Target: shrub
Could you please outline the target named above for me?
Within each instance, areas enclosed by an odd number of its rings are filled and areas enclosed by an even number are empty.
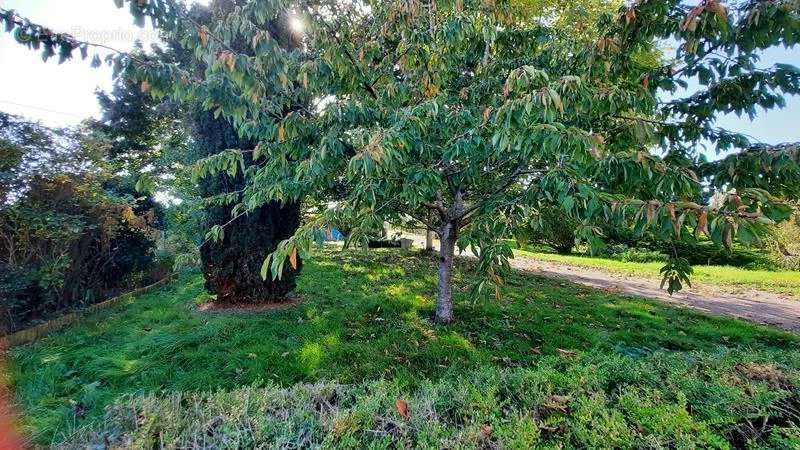
[[[146,272],[152,263],[153,233],[148,217],[135,215],[129,205],[109,196],[77,178],[62,177],[54,180],[33,180],[25,197],[0,211],[0,266],[4,275],[0,278],[0,296],[4,297],[2,323],[8,331],[17,330],[33,320],[50,316],[59,311],[91,303],[130,288],[155,281]]]
[[[776,264],[782,268],[790,270],[800,270],[800,214],[796,214],[793,220],[787,221],[773,227],[773,229],[767,244],[770,253]]]
[[[618,244],[611,246],[606,246],[601,253],[601,255],[609,258],[625,262],[647,263],[652,262],[663,262],[666,260],[666,256],[662,252],[655,250],[651,250],[640,248],[630,248],[624,245]]]
[[[151,205],[146,205],[113,187],[118,179],[105,156],[107,142],[78,130],[52,129],[0,112],[0,178],[5,184],[0,190],[0,271],[0,328],[14,331],[34,320],[48,317],[59,311],[90,303],[148,281],[155,230],[156,214]]]
[[[558,254],[569,254],[575,246],[575,231],[578,225],[577,221],[559,208],[552,206],[543,206],[515,231],[515,237],[520,247],[530,243],[547,245],[554,249]]]

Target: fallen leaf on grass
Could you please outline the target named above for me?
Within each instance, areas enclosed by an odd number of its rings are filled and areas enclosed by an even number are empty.
[[[408,405],[406,401],[401,399],[397,399],[399,400],[396,400],[395,404],[398,414],[404,418],[409,418],[409,416]]]
[[[570,398],[567,396],[555,395],[551,395],[548,399],[546,403],[544,404],[545,408],[559,411],[563,413],[568,413],[568,405]]]

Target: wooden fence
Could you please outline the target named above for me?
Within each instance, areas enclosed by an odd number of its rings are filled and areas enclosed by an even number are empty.
[[[0,338],[0,351],[16,346],[33,342],[50,333],[61,329],[73,323],[89,314],[116,306],[132,299],[137,296],[154,290],[162,286],[171,281],[172,277],[171,275],[159,281],[150,285],[140,288],[102,302],[97,303],[79,311],[73,312],[30,328],[25,329]]]

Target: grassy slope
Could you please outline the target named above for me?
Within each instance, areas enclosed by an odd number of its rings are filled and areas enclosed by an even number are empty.
[[[756,289],[791,295],[800,299],[800,272],[794,271],[780,271],[752,270],[729,266],[701,265],[695,265],[691,281],[698,286],[707,286],[720,285],[744,289]],[[556,254],[515,250],[516,255],[577,266],[601,269],[613,272],[645,277],[660,278],[659,271],[664,264],[658,262],[646,263],[626,262],[610,259],[576,255],[560,255]]]
[[[468,275],[458,271],[456,279],[456,323],[448,327],[432,326],[435,262],[431,257],[380,250],[369,255],[325,251],[305,266],[298,289],[305,299],[299,306],[263,314],[196,312],[192,301],[203,292],[200,276],[184,279],[116,310],[98,314],[67,330],[11,352],[12,380],[22,409],[29,417],[26,427],[41,443],[101,416],[105,406],[130,393],[171,393],[214,390],[275,383],[282,385],[326,379],[347,383],[386,378],[402,388],[415,389],[422,380],[458,376],[478,368],[531,367],[576,352],[595,358],[614,357],[648,358],[653,351],[683,352],[696,351],[702,356],[743,349],[792,370],[800,368],[800,355],[794,349],[800,340],[798,336],[729,319],[711,317],[642,300],[612,295],[525,274],[511,276],[503,300],[468,301]]]

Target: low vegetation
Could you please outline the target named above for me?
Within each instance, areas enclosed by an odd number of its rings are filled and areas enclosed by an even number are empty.
[[[777,355],[731,351],[711,353],[660,353],[641,358],[591,353],[571,358],[545,356],[531,368],[512,369],[484,368],[435,381],[424,381],[412,389],[398,381],[382,380],[353,385],[319,382],[282,389],[273,384],[211,393],[137,397],[109,409],[101,428],[80,430],[64,446],[82,448],[108,442],[132,447],[209,448],[305,448],[317,446],[328,448],[526,448],[561,444],[581,448],[724,448],[757,440],[760,448],[789,448],[800,444],[800,432],[788,422],[797,418],[800,401],[795,391],[798,372],[785,373],[761,362]],[[797,352],[787,355],[789,365],[800,362]],[[772,417],[768,411],[783,411]]]
[[[104,438],[150,448],[155,438],[174,448],[204,440],[210,446],[321,444],[342,447],[405,445],[431,446],[442,439],[456,447],[477,447],[490,442],[512,446],[567,444],[582,447],[610,445],[619,447],[730,446],[752,441],[782,449],[797,443],[797,388],[800,384],[799,336],[727,318],[715,317],[520,273],[511,274],[502,299],[471,300],[468,294],[473,274],[457,269],[455,276],[455,308],[461,320],[447,326],[434,325],[435,257],[380,249],[371,253],[341,252],[329,247],[316,253],[297,282],[301,303],[261,313],[198,311],[197,303],[207,298],[200,275],[187,277],[116,310],[100,313],[69,329],[10,352],[13,384],[29,435],[39,443],[104,444]]]

